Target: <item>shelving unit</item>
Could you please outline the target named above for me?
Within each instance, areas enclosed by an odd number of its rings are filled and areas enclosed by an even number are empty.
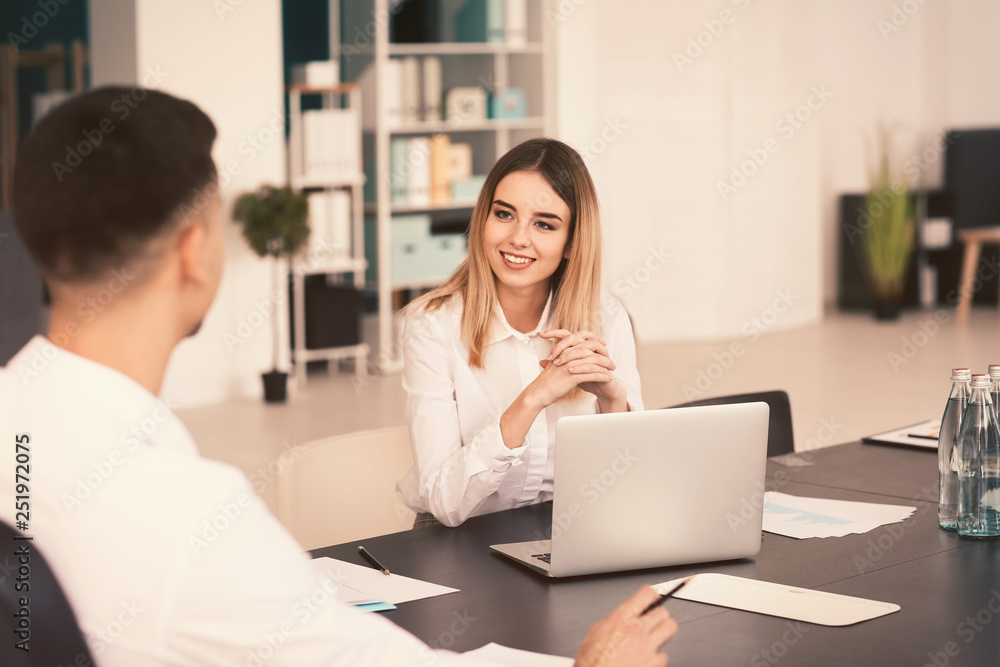
[[[445,214],[473,208],[475,201],[467,199],[416,206],[390,203],[390,142],[393,137],[443,133],[473,145],[473,173],[486,174],[498,158],[515,145],[530,138],[555,135],[554,39],[545,17],[550,8],[550,0],[527,0],[527,42],[522,44],[453,42],[421,43],[389,43],[389,20],[370,21],[366,26],[374,29],[370,43],[365,45],[351,44],[352,58],[368,59],[366,65],[374,67],[375,126],[365,134],[365,160],[375,162],[375,203],[365,205],[365,212],[375,217],[377,245],[378,367],[383,372],[398,371],[401,367],[400,349],[395,345],[393,292],[399,290],[420,290],[435,286],[444,278],[406,283],[393,282],[391,260],[391,220],[394,215],[417,213]],[[528,105],[526,117],[510,119],[424,121],[390,128],[388,101],[389,95],[387,71],[389,58],[404,56],[438,56],[442,62],[442,87],[445,92],[452,87],[480,85],[490,93],[514,87],[524,89]],[[357,16],[391,17],[389,0],[373,0],[370,4],[357,8]],[[344,25],[341,35],[357,35],[356,26]],[[359,76],[363,66],[355,66],[355,76]],[[338,43],[336,51],[343,52]]]
[[[321,95],[323,108],[346,108],[355,110],[359,115],[360,128],[361,86],[350,83],[334,86],[311,86],[296,84],[288,88],[291,125],[288,150],[288,180],[290,187],[298,191],[344,189],[351,194],[351,247],[347,256],[328,255],[322,256],[295,256],[289,266],[294,296],[294,345],[291,356],[295,380],[301,386],[306,379],[305,364],[310,361],[336,361],[353,358],[355,373],[365,373],[370,347],[364,340],[355,345],[316,349],[306,349],[305,279],[307,275],[324,274],[342,277],[350,276],[349,283],[359,290],[364,287],[367,264],[364,245],[364,202],[363,198],[364,174],[359,171],[355,176],[333,181],[311,179],[305,170],[305,140],[301,99],[303,95]],[[360,136],[357,143],[359,170],[360,168]]]

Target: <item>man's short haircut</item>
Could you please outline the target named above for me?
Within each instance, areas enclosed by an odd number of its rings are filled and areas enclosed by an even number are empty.
[[[148,242],[169,228],[181,206],[192,202],[207,187],[215,185],[217,174],[210,152],[217,132],[210,118],[193,103],[157,91],[140,88],[104,87],[78,95],[52,111],[24,140],[18,152],[14,174],[14,218],[21,236],[44,277],[62,282],[87,282],[142,255]]]

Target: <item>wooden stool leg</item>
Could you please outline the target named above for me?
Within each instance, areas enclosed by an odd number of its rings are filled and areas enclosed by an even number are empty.
[[[969,240],[966,245],[962,271],[962,276],[959,291],[959,301],[957,309],[957,323],[963,325],[967,323],[973,294],[973,285],[981,251],[981,243],[977,240]]]

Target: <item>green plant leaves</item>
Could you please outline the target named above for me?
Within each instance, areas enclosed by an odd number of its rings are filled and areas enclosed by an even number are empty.
[[[255,192],[246,193],[240,196],[234,206],[233,218],[243,224],[244,236],[251,247],[259,256],[288,257],[294,255],[307,239],[310,232],[308,224],[308,201],[305,195],[298,193],[287,187],[263,186]]]
[[[912,197],[905,185],[898,184],[890,185],[887,160],[883,158],[881,172],[878,184],[865,198],[865,211],[868,227],[864,234],[863,242],[873,294],[879,299],[898,298],[902,293],[905,276],[914,245],[915,231],[914,208]]]

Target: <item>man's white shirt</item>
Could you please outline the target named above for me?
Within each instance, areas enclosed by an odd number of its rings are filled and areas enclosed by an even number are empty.
[[[14,435],[30,435],[30,519],[27,533],[50,564],[70,602],[96,662],[102,667],[143,667],[149,665],[288,666],[327,665],[442,665],[466,661],[460,656],[436,652],[379,615],[362,613],[335,600],[335,582],[314,573],[304,552],[255,495],[243,473],[230,466],[202,458],[185,427],[166,404],[125,375],[71,353],[37,335],[0,372],[0,434],[10,454],[7,464],[0,466],[0,518],[14,526]]]

